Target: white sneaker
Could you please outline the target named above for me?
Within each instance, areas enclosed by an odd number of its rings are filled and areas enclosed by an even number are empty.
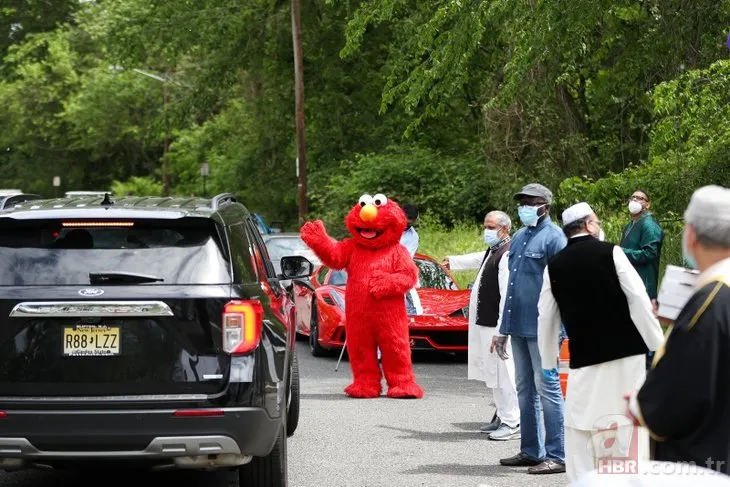
[[[488,439],[498,441],[505,441],[515,439],[520,439],[521,437],[520,429],[519,425],[515,427],[511,427],[503,423],[496,430],[489,434]]]

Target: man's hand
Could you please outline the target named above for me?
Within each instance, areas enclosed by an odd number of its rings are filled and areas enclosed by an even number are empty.
[[[656,299],[653,299],[651,300],[653,308],[653,313],[655,317],[656,318],[658,319],[659,318],[658,311],[658,303]]]
[[[450,269],[449,257],[447,256],[442,260],[441,264],[444,268],[449,269]]]
[[[490,353],[497,353],[498,357],[503,360],[508,360],[509,356],[506,350],[509,336],[497,335],[492,338],[492,342],[490,348]]]

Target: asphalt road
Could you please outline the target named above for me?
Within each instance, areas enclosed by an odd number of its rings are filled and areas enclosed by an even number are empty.
[[[289,484],[293,487],[469,487],[534,486],[547,487],[567,485],[565,474],[528,475],[525,468],[499,467],[498,459],[517,453],[520,441],[496,442],[487,440],[477,428],[492,417],[494,409],[484,384],[466,381],[466,364],[448,356],[420,355],[415,357],[415,369],[419,383],[426,389],[426,397],[420,400],[400,400],[388,399],[358,400],[347,398],[342,391],[351,379],[348,363],[344,360],[338,373],[333,371],[337,358],[312,358],[305,343],[298,343],[302,381],[302,409],[299,429],[289,441]],[[151,473],[117,471],[60,473],[32,471],[0,474],[0,485],[24,487],[75,487],[140,484],[197,486],[236,485],[236,476],[224,471],[211,479],[210,474],[193,472]]]

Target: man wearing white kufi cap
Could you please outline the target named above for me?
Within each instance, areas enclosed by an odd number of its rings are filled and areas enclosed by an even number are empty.
[[[701,271],[694,293],[676,319],[665,344],[657,353],[652,368],[639,392],[630,396],[629,411],[639,425],[645,426],[656,440],[655,460],[678,462],[692,462],[726,474],[730,473],[730,345],[730,189],[717,186],[707,186],[697,190],[693,195],[684,216],[685,220],[683,251],[686,262]]]
[[[627,387],[635,388],[644,380],[646,374],[645,355],[660,346],[663,340],[660,324],[654,316],[652,305],[642,280],[619,246],[600,241],[600,222],[589,205],[584,202],[570,207],[563,214],[563,230],[568,238],[568,245],[551,259],[545,270],[539,303],[538,344],[544,369],[554,366],[555,357],[562,321],[569,340],[570,364],[565,407],[565,436],[566,468],[569,480],[574,481],[583,474],[595,469],[601,470],[612,459],[627,458],[636,462],[648,459],[648,436],[642,428],[635,428],[625,413],[626,409],[623,397]]]

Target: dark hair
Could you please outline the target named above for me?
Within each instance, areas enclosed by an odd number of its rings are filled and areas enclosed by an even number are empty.
[[[582,231],[585,224],[587,223],[591,216],[589,214],[588,216],[581,218],[563,226],[563,231],[565,235],[569,238],[578,233]]]
[[[404,203],[401,207],[405,213],[407,218],[411,220],[413,220],[417,219],[419,215],[419,211],[417,207],[415,205],[408,203]]]

